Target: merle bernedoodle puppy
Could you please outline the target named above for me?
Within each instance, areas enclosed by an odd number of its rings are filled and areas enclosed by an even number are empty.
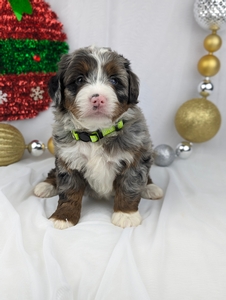
[[[56,158],[55,168],[50,171],[45,181],[38,184],[33,192],[40,197],[51,197],[59,194],[58,207],[50,218],[56,228],[63,229],[77,224],[80,216],[83,195],[88,194],[94,198],[107,198],[114,197],[114,211],[112,217],[112,223],[121,227],[138,226],[141,222],[141,217],[138,210],[138,206],[141,198],[158,199],[162,197],[163,193],[161,189],[153,183],[150,177],[150,168],[153,161],[152,144],[146,122],[143,114],[138,106],[139,81],[136,75],[132,72],[129,60],[108,48],[87,47],[63,56],[59,64],[58,72],[51,80],[49,86],[49,93],[55,105],[55,122],[53,126],[53,137]]]

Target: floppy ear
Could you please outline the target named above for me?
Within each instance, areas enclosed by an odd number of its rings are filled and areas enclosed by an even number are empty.
[[[128,104],[136,104],[138,103],[139,87],[139,79],[132,71],[130,65],[130,61],[122,56],[122,57],[124,60],[124,65],[128,75],[129,90],[128,93]]]
[[[129,104],[136,104],[138,103],[139,87],[139,80],[137,76],[132,72],[130,68],[128,69],[127,69],[129,84],[128,105]]]
[[[50,79],[48,87],[48,91],[51,98],[55,103],[56,107],[58,107],[64,98],[64,88],[65,88],[63,79],[66,71],[70,63],[72,56],[71,54],[66,54],[62,56],[60,61],[58,65],[58,70],[57,74]]]
[[[60,78],[61,76],[57,74],[58,75],[53,76],[50,80],[48,86],[48,92],[51,98],[55,104],[56,107],[58,107],[63,99],[64,95],[64,86],[62,78]]]

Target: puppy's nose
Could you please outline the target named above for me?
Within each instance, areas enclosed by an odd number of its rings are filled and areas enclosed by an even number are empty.
[[[92,105],[93,103],[93,108],[96,109],[96,108],[104,106],[106,103],[106,99],[103,95],[95,94],[93,96],[92,94],[91,101]]]

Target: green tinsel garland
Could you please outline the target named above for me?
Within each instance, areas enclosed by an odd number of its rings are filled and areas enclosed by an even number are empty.
[[[0,51],[1,55],[0,62],[0,74],[18,74],[30,72],[42,72],[46,73],[50,72],[54,72],[57,70],[57,66],[56,61],[59,61],[61,55],[68,52],[68,46],[66,42],[53,41],[45,40],[25,40],[9,39],[7,40],[0,40]],[[41,58],[39,62],[35,61],[34,56],[38,56],[37,55]]]

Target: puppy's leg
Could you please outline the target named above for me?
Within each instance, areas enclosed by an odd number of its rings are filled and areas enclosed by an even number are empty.
[[[160,188],[152,182],[151,178],[148,175],[148,181],[146,186],[142,189],[141,196],[142,198],[147,199],[157,200],[162,198],[163,196],[163,192],[161,188]]]
[[[56,210],[49,219],[54,222],[54,227],[60,229],[64,229],[72,226],[77,224],[79,220],[80,216],[81,208],[81,204],[86,184],[84,179],[82,175],[76,170],[70,170],[63,173],[61,169],[61,173],[57,172],[57,182],[59,193],[59,199],[58,206]]]
[[[46,198],[52,197],[57,195],[56,182],[56,169],[54,168],[48,173],[47,177],[44,182],[41,182],[35,186],[34,191],[34,193],[37,197]]]
[[[132,174],[127,170],[126,174],[116,177],[114,184],[115,193],[114,208],[114,212],[112,216],[112,223],[115,225],[123,228],[128,227],[133,227],[137,226],[141,224],[142,219],[138,210],[138,206],[141,198],[140,191],[140,185],[143,186],[144,184],[142,177],[138,178],[136,174]]]

